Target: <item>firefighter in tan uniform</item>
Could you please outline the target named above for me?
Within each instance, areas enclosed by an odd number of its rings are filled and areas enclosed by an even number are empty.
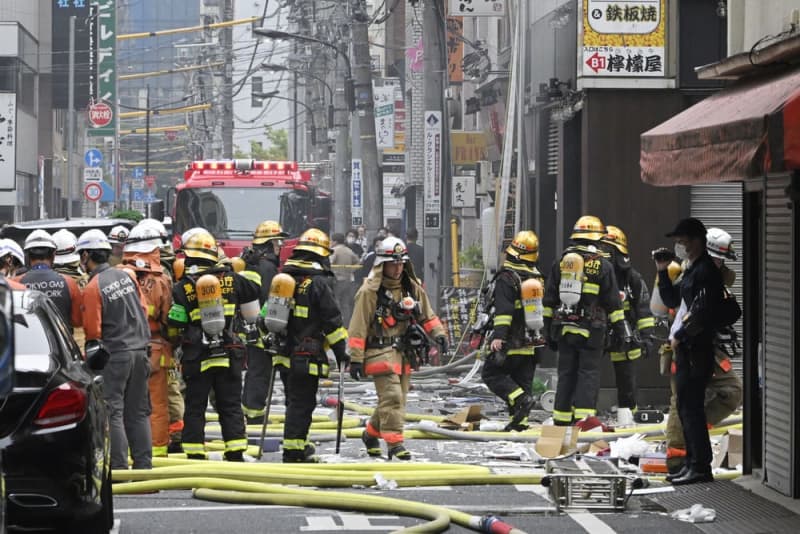
[[[168,332],[167,320],[172,301],[172,284],[169,275],[165,273],[160,260],[159,248],[164,245],[159,232],[146,224],[139,223],[130,233],[124,245],[121,265],[131,269],[136,273],[136,277],[147,305],[147,316],[150,333],[150,377],[148,381],[150,399],[152,410],[150,421],[153,449],[153,456],[167,456],[170,441],[168,395],[168,374],[172,364],[172,346],[169,339],[176,337],[176,332]]]
[[[373,377],[378,397],[378,405],[368,423],[362,439],[370,456],[381,456],[379,437],[387,443],[389,459],[396,457],[401,460],[411,460],[411,453],[404,448],[403,433],[406,400],[412,367],[418,367],[421,353],[427,350],[428,335],[437,341],[442,351],[446,353],[447,343],[442,324],[431,308],[427,295],[414,274],[405,244],[397,237],[388,237],[382,241],[376,252],[374,267],[357,292],[349,329],[351,356],[350,375],[357,381],[364,375]]]

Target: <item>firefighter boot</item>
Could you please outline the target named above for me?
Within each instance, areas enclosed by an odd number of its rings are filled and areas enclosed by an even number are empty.
[[[244,462],[243,453],[242,451],[225,451],[224,456],[226,461],[235,462]]]
[[[362,433],[361,437],[362,441],[366,447],[367,453],[370,457],[380,457],[382,453],[379,440],[375,437],[370,436],[365,429]]]
[[[515,400],[513,405],[511,408],[511,420],[505,428],[505,431],[520,431],[528,429],[527,419],[535,401],[529,394],[524,393]]]
[[[388,448],[388,457],[390,461],[394,456],[399,460],[407,461],[411,459],[411,453],[401,444],[397,444]]]
[[[319,458],[313,455],[309,456],[306,456],[306,450],[290,450],[288,451],[284,450],[282,460],[283,463],[319,463]]]

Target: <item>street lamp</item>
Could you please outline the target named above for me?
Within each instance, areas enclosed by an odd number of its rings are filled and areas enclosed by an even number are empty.
[[[262,99],[276,98],[297,103],[306,108],[311,121],[311,141],[312,145],[316,145],[316,127],[314,117],[313,109],[304,102],[298,99],[287,97],[280,95],[280,91],[273,91],[269,92],[255,92],[251,93],[254,97]],[[295,153],[295,160],[297,159],[297,155]]]
[[[308,36],[300,34],[296,34],[277,30],[261,28],[257,28],[252,31],[257,35],[273,39],[291,39],[316,43],[331,49],[344,60],[347,67],[347,76],[344,81],[345,87],[345,99],[347,103],[349,111],[355,111],[355,103],[354,82],[352,76],[352,70],[350,60],[348,56],[334,44]]]
[[[330,85],[322,78],[315,75],[309,72],[291,69],[286,66],[276,64],[262,63],[261,68],[265,70],[282,72],[285,71],[290,71],[302,75],[318,81],[326,87],[329,93],[329,104],[327,110],[327,124],[328,128],[334,128],[334,113],[335,109],[333,104],[334,100],[334,92]]]

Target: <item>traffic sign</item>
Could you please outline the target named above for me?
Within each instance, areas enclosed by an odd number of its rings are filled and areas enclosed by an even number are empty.
[[[139,178],[143,178],[145,174],[144,169],[140,167],[135,167],[133,170],[133,177],[139,179]]]
[[[154,175],[146,175],[148,176],[144,176],[144,180],[145,184],[149,187],[151,187],[155,184],[156,178]]]
[[[132,201],[136,202],[140,202],[144,201],[144,197],[145,197],[143,189],[138,189],[134,188],[132,191],[132,198],[131,196]]]
[[[84,193],[87,200],[95,202],[99,200],[102,196],[103,192],[102,186],[96,182],[90,182],[86,184],[84,189]]]
[[[104,102],[98,102],[89,106],[88,112],[88,116],[90,124],[93,128],[99,128],[107,126],[110,124],[113,118],[113,111],[111,107]]]
[[[145,209],[145,205],[143,201],[132,201],[131,204],[131,208],[135,210],[144,211]]]
[[[103,156],[101,151],[97,149],[88,149],[85,154],[85,162],[87,166],[93,168],[100,167],[103,161]]]
[[[134,189],[144,189],[145,186],[144,181],[142,178],[136,178],[132,180],[131,181],[131,187]]]
[[[99,182],[103,180],[103,172],[102,168],[98,167],[88,167],[83,169],[83,178],[84,182]]]

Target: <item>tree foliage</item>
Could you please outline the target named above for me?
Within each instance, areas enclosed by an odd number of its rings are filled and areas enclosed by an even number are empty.
[[[288,159],[288,132],[284,129],[273,130],[270,126],[265,127],[265,134],[269,142],[269,146],[264,147],[255,141],[250,141],[250,153],[242,151],[237,145],[234,152],[234,158],[241,159],[269,160],[274,161],[282,161]]]

